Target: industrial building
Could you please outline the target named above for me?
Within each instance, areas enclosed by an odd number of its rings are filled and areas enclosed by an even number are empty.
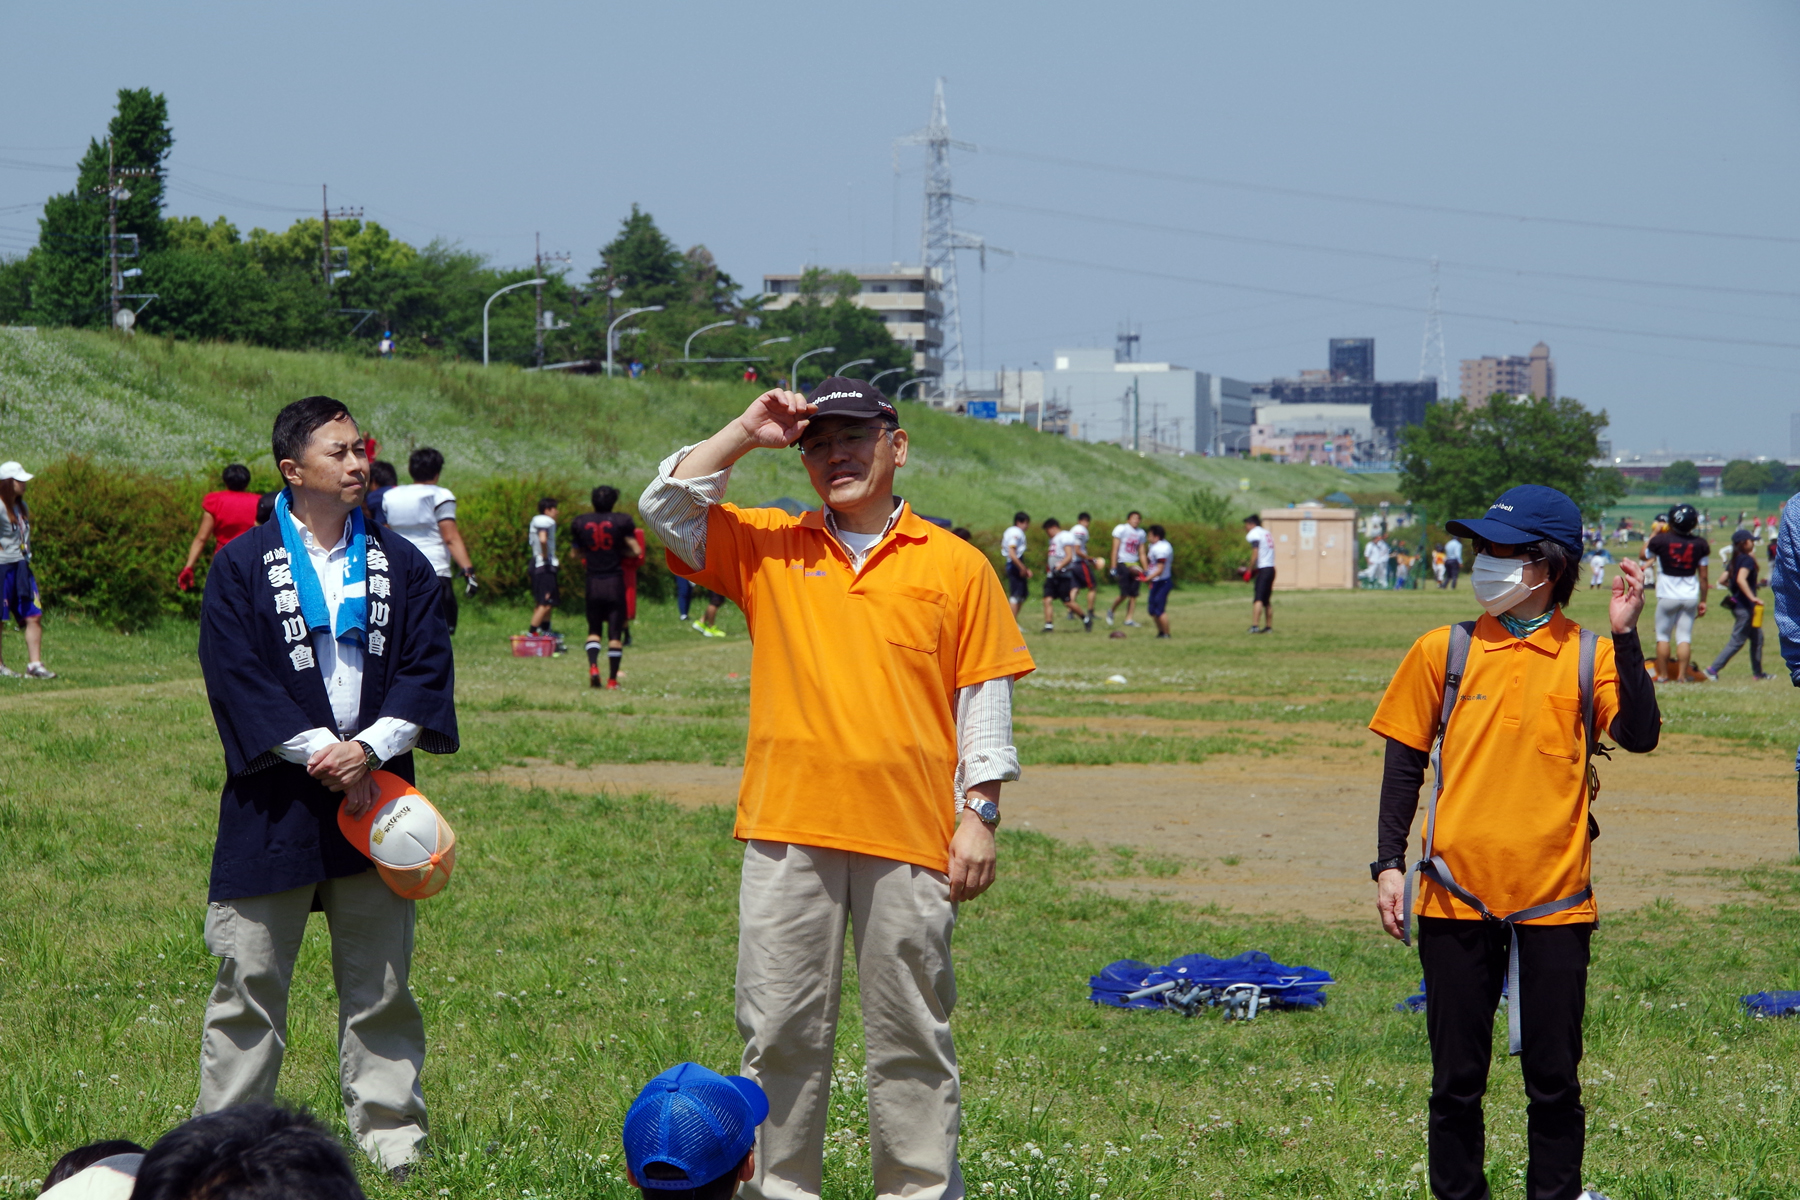
[[[1050,370],[1035,369],[999,372],[998,389],[980,394],[995,397],[995,416],[1002,421],[1019,421],[1089,442],[1109,442],[1146,452],[1243,456],[1248,453],[1254,416],[1249,383],[1165,362],[1140,362],[1127,359],[1114,349],[1056,349]]]
[[[912,374],[940,377],[944,368],[940,356],[944,340],[941,322],[944,312],[938,273],[921,267],[895,264],[887,268],[820,268],[828,274],[852,274],[859,280],[859,290],[852,298],[854,303],[879,313],[892,337],[912,351]],[[765,311],[779,311],[799,302],[802,273],[764,275]]]

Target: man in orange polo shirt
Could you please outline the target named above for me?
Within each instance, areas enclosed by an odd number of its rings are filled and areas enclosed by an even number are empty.
[[[999,581],[982,552],[919,517],[893,493],[894,472],[906,464],[909,443],[893,405],[869,383],[832,376],[807,395],[772,389],[708,441],[670,455],[639,503],[644,519],[668,548],[670,569],[730,598],[744,612],[753,642],[750,721],[735,833],[744,842],[736,1016],[746,1042],[742,1070],[766,1090],[771,1106],[745,1196],[772,1200],[819,1197],[846,922],[853,931],[861,987],[874,1185],[877,1196],[959,1200],[964,1189],[957,1157],[961,1097],[948,1018],[956,997],[949,944],[958,902],[979,896],[995,878],[999,784],[1019,776],[1011,729],[1012,682],[1034,667]],[[722,503],[731,465],[754,449],[796,448],[824,507],[798,516]]]
[[[1581,513],[1567,495],[1529,484],[1505,492],[1480,519],[1448,522],[1448,532],[1474,540],[1473,594],[1487,614],[1475,621],[1434,630],[1417,640],[1387,689],[1369,728],[1388,739],[1378,827],[1378,912],[1388,933],[1406,938],[1406,844],[1426,766],[1436,755],[1440,790],[1427,815],[1417,912],[1433,1070],[1429,1117],[1429,1180],[1439,1200],[1486,1200],[1483,1099],[1493,1050],[1493,1022],[1503,983],[1509,986],[1509,1041],[1520,1058],[1528,1102],[1528,1200],[1578,1200],[1586,1124],[1578,1075],[1590,938],[1597,916],[1591,885],[1587,714],[1595,739],[1607,733],[1628,752],[1647,752],[1657,745],[1661,720],[1635,628],[1644,603],[1641,570],[1624,561],[1610,599],[1611,641],[1586,634],[1563,614],[1577,580],[1582,549]],[[1460,672],[1448,666],[1453,640],[1466,648]],[[1584,706],[1582,660],[1592,663],[1590,702]]]

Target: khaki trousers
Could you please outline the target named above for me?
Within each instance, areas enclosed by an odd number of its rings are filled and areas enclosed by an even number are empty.
[[[937,871],[868,854],[753,840],[746,845],[741,884],[736,1014],[745,1045],[742,1070],[767,1091],[772,1111],[759,1132],[755,1177],[741,1192],[752,1200],[816,1200],[820,1195],[835,1033],[838,1022],[846,922],[853,934],[863,1014],[873,1182],[876,1196],[928,1200],[962,1200],[964,1187],[957,1156],[961,1094],[948,1018],[956,1000],[950,946],[955,917],[946,875]]]
[[[419,1079],[426,1050],[422,1016],[407,984],[414,937],[415,903],[398,897],[372,870],[268,895],[210,903],[205,924],[206,947],[222,961],[208,1002],[201,1053],[201,1083],[196,1116],[240,1103],[273,1100],[287,1042],[287,1009],[293,968],[316,896],[330,928],[334,983],[339,999],[339,1072],[346,1117],[358,1144],[377,1164],[390,1169],[417,1158],[428,1127]]]

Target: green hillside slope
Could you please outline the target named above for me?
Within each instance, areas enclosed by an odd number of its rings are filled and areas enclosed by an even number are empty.
[[[382,446],[381,455],[402,464],[412,446],[431,444],[447,455],[446,483],[453,487],[485,476],[541,473],[616,484],[633,497],[665,454],[718,428],[754,397],[752,385],[613,380],[424,361],[379,360],[63,330],[0,329],[0,459],[17,458],[31,466],[74,453],[158,473],[189,474],[235,459],[262,465],[273,413],[296,397],[323,392],[345,400]],[[914,449],[900,489],[921,511],[992,529],[1007,523],[1016,507],[1070,521],[1079,508],[1109,523],[1136,506],[1151,518],[1178,516],[1182,500],[1201,487],[1231,494],[1234,508],[1248,509],[1393,486],[1391,476],[1351,476],[1338,470],[1192,457],[1144,457],[1121,449],[972,420],[906,403],[902,408]],[[764,453],[745,461],[734,474],[733,496],[754,504],[788,496],[810,501],[811,494],[797,455]]]

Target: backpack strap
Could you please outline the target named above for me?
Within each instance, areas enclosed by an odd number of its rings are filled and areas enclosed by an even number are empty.
[[[1432,858],[1436,808],[1444,786],[1442,748],[1446,730],[1458,700],[1475,625],[1471,620],[1450,625],[1440,713],[1430,754],[1434,775],[1433,794],[1428,808],[1421,855],[1404,876],[1402,943],[1410,947],[1412,908],[1415,880],[1425,862]]]

